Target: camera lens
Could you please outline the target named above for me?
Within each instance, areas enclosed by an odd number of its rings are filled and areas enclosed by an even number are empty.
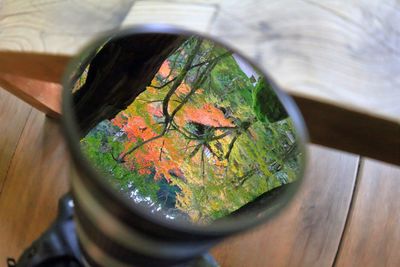
[[[167,27],[145,26],[109,34],[96,40],[71,63],[64,79],[64,126],[69,146],[77,168],[72,180],[72,191],[75,202],[77,233],[85,258],[90,266],[171,266],[188,261],[206,252],[210,247],[223,238],[258,225],[280,211],[292,197],[299,186],[304,164],[304,130],[301,117],[291,99],[282,93],[265,73],[244,56],[218,41],[193,33]]]

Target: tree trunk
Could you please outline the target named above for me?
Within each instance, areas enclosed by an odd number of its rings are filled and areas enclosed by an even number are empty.
[[[106,119],[111,119],[121,111],[127,108],[139,94],[146,90],[146,87],[149,85],[162,64],[172,52],[176,50],[183,42],[185,38],[181,36],[168,34],[137,34],[113,40],[105,44],[90,63],[86,81],[82,87],[73,93],[74,108],[81,132],[81,137],[85,136],[88,132],[100,122]]]

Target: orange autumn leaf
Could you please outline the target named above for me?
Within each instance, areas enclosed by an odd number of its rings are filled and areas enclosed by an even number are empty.
[[[184,117],[186,121],[190,121],[210,126],[217,127],[233,127],[235,126],[229,119],[225,118],[224,114],[222,111],[211,104],[204,104],[201,108],[197,108],[192,106],[186,106],[184,109]]]
[[[179,176],[182,173],[179,169],[180,162],[176,160],[177,155],[173,155],[174,160],[171,160],[170,155],[171,151],[170,147],[176,145],[167,138],[161,138],[149,143],[144,145],[139,149],[129,156],[129,162],[135,162],[132,168],[137,170],[142,175],[146,174],[150,174],[152,169],[155,169],[155,174],[154,179],[158,180],[164,178],[168,181],[170,181],[172,172]]]
[[[203,94],[204,93],[204,89],[197,89],[195,93],[198,94]]]
[[[127,135],[128,139],[138,140],[136,139],[139,138],[143,140],[146,140],[151,138],[157,135],[150,127],[148,127],[143,117],[139,116],[130,116],[132,117],[128,117],[127,123],[123,126],[123,130]]]
[[[171,70],[169,65],[169,61],[167,60],[165,60],[161,66],[158,72],[158,74],[165,78],[166,77],[168,76]]]
[[[157,93],[157,89],[151,86],[147,86],[149,87],[146,87],[146,90],[150,92],[151,94],[155,94]],[[158,86],[155,84],[157,83],[153,81],[150,83],[154,86]]]
[[[126,119],[127,115],[123,112],[120,113],[120,114],[113,119],[112,120],[111,122],[116,126],[120,128],[123,128],[124,125],[126,121],[125,122],[124,116]]]
[[[163,117],[162,105],[159,103],[151,103],[147,105],[147,111],[152,115],[159,118]]]
[[[178,86],[177,91],[177,93],[181,95],[185,95],[189,93],[191,89],[190,88],[187,84],[183,83],[182,83]]]

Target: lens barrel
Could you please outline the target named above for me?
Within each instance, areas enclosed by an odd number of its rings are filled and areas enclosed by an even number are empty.
[[[290,200],[299,187],[298,180],[292,183],[282,182],[279,190],[271,190],[255,199],[254,203],[242,207],[238,211],[206,225],[194,224],[167,220],[150,212],[122,194],[105,179],[82,152],[80,145],[81,131],[74,109],[73,91],[84,70],[89,66],[91,60],[109,38],[123,38],[127,36],[154,34],[182,35],[189,36],[195,33],[162,26],[147,25],[133,28],[103,36],[83,51],[80,57],[76,57],[70,64],[64,77],[63,106],[63,124],[65,135],[76,169],[72,176],[72,185],[71,190],[75,205],[75,212],[74,217],[78,239],[84,260],[88,266],[97,267],[125,267],[132,266],[149,267],[180,266],[202,255],[223,238],[246,230],[260,224],[279,212]],[[296,133],[289,135],[288,140],[296,139],[297,144],[292,146],[301,154],[295,180],[300,179],[304,169],[304,143],[307,138],[302,118],[297,108],[291,99],[276,89],[276,85],[265,74],[265,80],[269,81],[278,98],[292,121]],[[279,171],[282,166],[270,163],[270,166],[262,166],[265,172]],[[246,130],[250,127],[243,124],[239,126]],[[242,185],[247,180],[243,179],[237,184]],[[259,92],[260,100],[264,96]],[[248,173],[255,173],[260,170],[255,170]],[[217,41],[217,45],[224,45]],[[288,153],[293,152],[288,149]],[[198,35],[203,38],[209,38]]]
[[[88,179],[82,173],[73,177],[72,182],[72,192],[75,204],[75,219],[77,232],[83,253],[91,266],[171,266],[194,259],[204,253],[219,240],[224,237],[224,233],[211,235],[178,231],[158,224],[156,220],[149,220],[127,208],[116,198]]]

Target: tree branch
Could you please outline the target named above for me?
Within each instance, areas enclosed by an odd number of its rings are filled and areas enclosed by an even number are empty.
[[[164,130],[162,133],[149,139],[142,142],[134,146],[126,152],[121,154],[118,158],[117,161],[119,163],[123,163],[125,159],[126,156],[130,154],[137,149],[146,144],[164,136],[165,132]]]
[[[205,189],[205,162],[204,158],[205,152],[205,148],[206,147],[202,146],[201,159],[201,173],[203,182],[203,186]]]
[[[178,76],[176,77],[175,77],[167,82],[160,86],[158,86],[150,85],[150,87],[157,89],[161,89],[168,85],[176,80]]]
[[[163,114],[165,118],[165,126],[167,129],[169,122],[170,124],[170,116],[168,112],[168,106],[170,99],[179,86],[182,82],[186,75],[195,57],[201,46],[202,42],[203,41],[200,41],[196,40],[196,44],[183,69],[179,75],[176,78],[172,86],[165,97],[163,101]]]
[[[238,137],[238,135],[235,135],[232,139],[229,145],[228,150],[225,156],[225,160],[226,158],[229,162],[229,159],[231,152]]]
[[[193,87],[189,93],[184,97],[179,105],[175,108],[171,114],[169,114],[168,109],[170,99],[177,89],[182,82],[189,71],[193,66],[191,66],[195,57],[198,53],[202,44],[202,40],[196,40],[195,48],[194,48],[180,74],[173,79],[173,85],[167,93],[165,97],[162,102],[164,119],[164,128],[160,134],[141,143],[136,145],[118,157],[118,162],[123,162],[126,156],[130,154],[140,147],[163,136],[169,129],[172,124],[174,117],[177,113],[188,101],[191,97],[200,87],[207,79],[209,74],[215,66],[219,60],[226,56],[231,54],[231,52],[226,52],[219,56],[201,63],[202,64],[209,63],[206,68],[196,80]],[[217,140],[226,136],[231,132],[227,132],[219,136],[217,136],[210,140],[211,141]],[[183,134],[187,139],[193,139],[185,134],[175,125],[174,127],[179,133]],[[191,154],[192,158],[202,146],[200,143]],[[199,63],[194,66],[199,66]],[[204,154],[204,147],[203,152]]]
[[[238,187],[243,185],[244,183],[245,182],[255,173],[257,169],[255,168],[252,169],[244,174],[243,176],[237,178],[238,182],[239,183],[235,184],[235,188],[239,188]]]
[[[164,139],[160,150],[159,159],[160,162],[162,158],[163,149],[165,141]]]

